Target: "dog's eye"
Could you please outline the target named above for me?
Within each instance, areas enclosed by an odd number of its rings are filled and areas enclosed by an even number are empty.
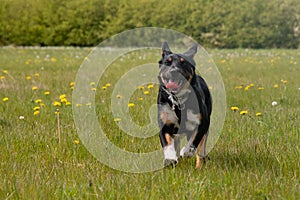
[[[171,64],[173,60],[173,58],[172,57],[168,57],[165,62],[166,65],[171,65]]]
[[[180,62],[184,62],[186,60],[184,58],[180,58]]]

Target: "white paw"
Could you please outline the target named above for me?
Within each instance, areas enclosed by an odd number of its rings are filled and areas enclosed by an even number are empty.
[[[191,145],[192,146],[187,147],[183,147],[180,152],[180,156],[183,157],[193,157],[195,155],[196,149],[195,147]]]
[[[168,160],[175,160],[177,163],[177,159],[179,158],[177,158],[175,149],[174,144],[170,144],[172,145],[169,145],[165,147],[164,148],[164,158]]]

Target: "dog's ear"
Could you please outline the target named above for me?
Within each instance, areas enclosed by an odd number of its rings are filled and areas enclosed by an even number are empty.
[[[192,47],[185,52],[184,55],[188,57],[193,58],[194,56],[197,52],[198,45],[195,43]]]
[[[167,55],[172,54],[172,53],[169,47],[167,42],[165,42],[167,41],[163,42],[162,47],[162,57],[165,57]]]

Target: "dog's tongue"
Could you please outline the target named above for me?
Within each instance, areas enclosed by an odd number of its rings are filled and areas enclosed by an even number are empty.
[[[170,81],[166,84],[166,88],[169,89],[169,88],[172,89],[177,89],[179,87],[177,83],[172,81]]]

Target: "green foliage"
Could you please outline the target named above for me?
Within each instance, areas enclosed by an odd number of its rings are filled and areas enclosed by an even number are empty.
[[[190,1],[176,0],[171,1],[143,0],[63,0],[30,0],[18,1],[2,0],[0,7],[0,45],[56,45],[93,46],[113,35],[132,28],[153,26],[177,30],[191,36],[205,46],[224,48],[298,48],[300,41],[300,4],[295,0],[275,0],[271,1],[251,0],[246,1],[240,0],[227,1],[223,0],[194,0]]]

